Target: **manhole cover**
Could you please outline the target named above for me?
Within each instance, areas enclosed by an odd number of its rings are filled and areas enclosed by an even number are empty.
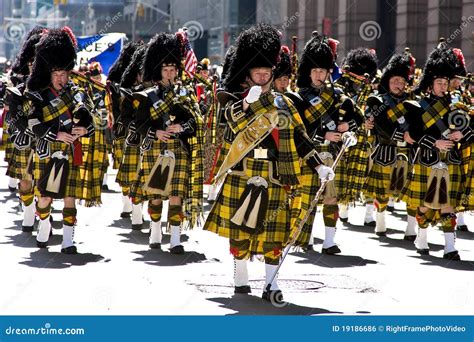
[[[323,282],[309,280],[289,279],[278,279],[278,285],[285,293],[308,292],[314,292],[326,286]],[[215,293],[232,295],[234,292],[234,284],[228,280],[230,279],[226,277],[213,278],[212,284],[208,283],[189,283],[192,285],[196,286],[198,290],[204,293]],[[249,284],[254,292],[258,292],[263,290],[265,284],[264,279],[258,279],[254,280],[250,280]]]

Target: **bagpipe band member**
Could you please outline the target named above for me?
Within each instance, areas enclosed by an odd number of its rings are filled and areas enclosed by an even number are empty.
[[[150,231],[150,248],[161,248],[162,236],[161,219],[163,200],[169,200],[167,226],[171,235],[169,251],[173,254],[184,254],[184,249],[180,241],[181,230],[186,222],[186,227],[192,229],[202,213],[203,157],[203,127],[198,104],[192,87],[184,86],[179,79],[182,68],[183,47],[177,34],[160,33],[153,37],[148,45],[143,64],[143,78],[145,82],[152,82],[154,86],[133,94],[138,103],[136,123],[138,132],[144,137],[140,147],[142,155],[140,169],[136,181],[131,190],[132,197],[138,197],[149,201],[148,211],[151,218]]]
[[[419,145],[413,168],[402,191],[402,199],[410,205],[418,207],[416,217],[419,229],[415,243],[419,254],[429,254],[429,249],[427,237],[427,226],[441,224],[444,233],[445,243],[443,258],[451,260],[460,260],[459,254],[455,247],[456,208],[462,204],[462,196],[464,192],[462,162],[460,144],[472,141],[472,131],[469,126],[464,124],[467,120],[458,120],[467,115],[453,109],[451,96],[448,91],[449,81],[454,75],[458,60],[453,51],[441,44],[432,51],[424,67],[423,74],[418,87],[418,92],[426,92],[419,102],[418,112],[411,123],[409,129],[409,134]]]
[[[314,31],[312,38],[306,44],[299,65],[297,83],[299,90],[298,94],[289,94],[302,118],[308,133],[316,150],[326,166],[331,166],[342,147],[342,134],[348,131],[355,132],[361,123],[360,117],[356,112],[354,102],[344,94],[342,89],[334,86],[331,82],[330,77],[336,58],[337,41],[320,35]],[[328,183],[320,200],[323,205],[323,217],[325,225],[325,237],[322,248],[322,254],[336,254],[342,252],[334,241],[339,211],[338,203],[346,203],[347,176],[345,171],[346,167],[345,159],[341,159],[335,171],[335,179]],[[302,205],[307,209],[320,187],[320,180],[310,169],[303,165],[302,170],[304,176]],[[316,210],[314,210],[305,224],[302,234],[312,234],[312,228]],[[313,239],[311,235],[307,249],[312,249]],[[307,237],[300,236],[304,241]]]
[[[68,27],[49,30],[47,34],[43,35],[36,47],[36,56],[31,73],[27,81],[27,89],[25,93],[32,101],[32,109],[29,115],[28,125],[37,138],[36,151],[34,158],[34,167],[35,191],[38,198],[36,210],[40,220],[36,239],[38,247],[43,248],[47,246],[51,228],[49,218],[53,198],[64,200],[63,217],[63,239],[61,252],[67,254],[76,254],[77,250],[73,240],[77,211],[75,207],[75,199],[81,199],[83,192],[83,183],[79,173],[82,162],[82,150],[79,138],[83,136],[92,136],[94,129],[91,117],[84,104],[85,94],[69,81],[69,73],[75,65],[77,44],[74,35]]]
[[[272,71],[277,63],[280,50],[280,33],[272,26],[259,24],[244,31],[239,35],[224,83],[226,90],[234,93],[228,94],[225,112],[227,123],[224,135],[224,142],[227,153],[215,178],[223,178],[223,185],[206,221],[204,229],[230,239],[230,253],[234,256],[234,275],[235,293],[247,294],[251,292],[248,280],[247,262],[252,255],[264,256],[265,264],[266,284],[262,297],[266,300],[273,298],[283,299],[276,279],[271,280],[280,260],[281,252],[291,233],[292,223],[301,211],[301,206],[293,191],[298,189],[301,172],[301,158],[324,178],[334,176],[332,170],[323,164],[305,131],[303,123],[291,101],[283,95],[271,91]]]
[[[373,91],[373,83],[376,77],[378,61],[375,50],[364,48],[359,48],[349,51],[342,64],[342,76],[338,79],[336,83],[343,88],[345,94],[353,99],[356,105],[356,111],[364,121],[357,132],[357,136],[358,140],[357,144],[349,149],[347,155],[347,169],[348,187],[346,196],[348,202],[356,200],[360,195],[371,165],[370,155],[374,138],[369,132],[373,127],[372,121],[363,117],[365,104],[368,97]],[[364,222],[364,226],[375,227],[376,224],[374,216],[374,204],[372,198],[365,198],[366,209],[365,213]],[[342,222],[348,222],[348,206],[345,204],[340,205],[339,217]]]
[[[42,26],[37,26],[30,31],[12,68],[12,73],[10,76],[12,86],[6,88],[5,102],[9,108],[6,120],[8,124],[8,128],[10,135],[10,139],[14,146],[12,154],[8,164],[7,175],[12,178],[19,180],[19,193],[20,201],[23,207],[23,213],[22,232],[32,232],[34,227],[35,219],[35,209],[32,171],[34,147],[34,135],[28,127],[28,113],[30,109],[30,103],[24,95],[26,80],[31,71],[35,55],[35,47],[46,30]]]
[[[409,170],[409,151],[405,138],[405,134],[408,130],[410,115],[409,111],[411,107],[410,103],[405,101],[411,101],[410,94],[406,91],[408,82],[412,76],[411,72],[414,61],[409,53],[403,53],[392,56],[382,75],[380,84],[378,88],[379,94],[368,96],[365,116],[371,118],[374,125],[373,132],[376,140],[376,144],[371,156],[372,164],[363,191],[365,196],[375,199],[376,207],[376,222],[375,233],[379,236],[386,236],[386,220],[385,213],[388,207],[390,198],[397,198],[405,183]],[[404,240],[414,241],[416,234],[414,223],[415,216],[411,210],[407,210],[409,215],[407,229]]]
[[[131,217],[131,226],[133,230],[140,230],[143,226],[143,204],[140,196],[133,196],[131,192],[131,188],[137,176],[140,166],[140,147],[143,137],[137,130],[136,119],[136,113],[138,102],[133,97],[133,92],[140,91],[152,85],[143,81],[143,75],[142,66],[146,50],[146,46],[140,44],[136,49],[129,64],[123,73],[120,86],[123,98],[120,107],[120,111],[119,124],[117,130],[123,132],[124,136],[124,147],[122,160],[120,163],[116,178],[116,182],[122,187],[123,193],[123,209],[121,217]],[[132,207],[127,207],[129,202]]]

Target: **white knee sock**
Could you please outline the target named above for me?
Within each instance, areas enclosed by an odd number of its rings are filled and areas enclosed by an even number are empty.
[[[161,243],[162,239],[162,233],[161,226],[161,222],[153,222],[153,220],[150,224],[150,235],[149,242],[150,244],[157,243]]]
[[[48,241],[51,229],[50,219],[49,215],[47,218],[43,220],[39,220],[38,229],[38,233],[36,239],[39,242],[46,242]]]
[[[335,245],[336,245],[334,239],[336,232],[336,227],[327,227],[326,225],[325,230],[325,239],[324,239],[322,248],[329,248]]]
[[[240,260],[234,258],[234,285],[237,286],[244,286],[248,285],[249,278],[248,275],[248,259]]]
[[[180,226],[176,226],[170,225],[170,231],[171,235],[170,242],[170,247],[172,248],[181,244],[180,241],[180,231],[181,227]]]
[[[63,224],[63,235],[62,248],[66,248],[74,245],[73,238],[74,240],[74,226],[71,226]]]

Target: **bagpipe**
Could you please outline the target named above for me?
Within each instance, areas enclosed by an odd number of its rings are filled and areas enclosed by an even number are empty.
[[[298,70],[298,65],[297,44],[297,36],[292,36],[291,58],[291,65],[292,71],[290,79],[290,87],[291,91],[295,92],[297,87],[296,86]]]

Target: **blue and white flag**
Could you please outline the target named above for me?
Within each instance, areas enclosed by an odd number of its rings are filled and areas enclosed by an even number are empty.
[[[78,44],[77,65],[86,64],[95,61],[100,63],[103,69],[103,73],[107,76],[110,68],[119,56],[123,45],[123,41],[126,36],[124,33],[108,33],[106,34],[99,34],[91,36],[87,36],[77,37]]]

